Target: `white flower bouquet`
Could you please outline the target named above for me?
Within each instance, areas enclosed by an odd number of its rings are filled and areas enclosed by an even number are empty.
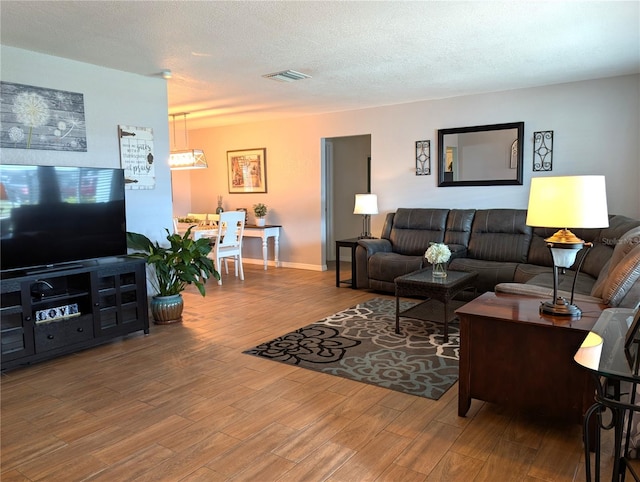
[[[431,244],[425,253],[425,257],[429,263],[433,264],[444,263],[448,262],[451,256],[451,252],[447,245],[442,243],[431,243]]]

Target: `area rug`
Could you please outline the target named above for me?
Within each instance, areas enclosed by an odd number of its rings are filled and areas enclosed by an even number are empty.
[[[401,335],[395,334],[395,299],[374,298],[243,352],[271,360],[302,367],[414,395],[438,400],[458,379],[459,331],[457,324],[449,324],[449,341],[443,344],[443,324],[404,317],[400,318]],[[410,301],[401,301],[401,310],[406,310],[417,303]]]

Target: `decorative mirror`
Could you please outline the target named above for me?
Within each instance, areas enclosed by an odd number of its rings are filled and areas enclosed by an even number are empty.
[[[509,123],[438,130],[438,186],[444,187],[449,186],[523,185],[523,152],[524,122]]]

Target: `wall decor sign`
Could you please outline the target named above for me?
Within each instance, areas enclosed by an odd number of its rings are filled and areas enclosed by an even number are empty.
[[[228,180],[229,188],[229,193],[267,193],[266,178],[266,148],[256,148],[241,150],[227,151]]]
[[[542,171],[552,171],[553,136],[553,131],[539,131],[533,133],[533,141],[534,145],[533,152],[533,172]]]
[[[0,147],[7,148],[87,152],[87,148],[83,94],[7,82],[0,82]]]
[[[430,140],[424,140],[415,142],[416,150],[416,176],[427,175],[431,175],[430,148]]]
[[[121,166],[124,170],[126,189],[155,189],[155,171],[154,154],[153,129],[151,128],[120,125],[118,129],[120,152]]]

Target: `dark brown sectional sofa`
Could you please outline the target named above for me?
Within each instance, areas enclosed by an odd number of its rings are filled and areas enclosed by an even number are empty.
[[[533,228],[526,225],[526,210],[512,209],[447,209],[401,208],[394,213],[387,214],[380,239],[361,239],[356,250],[356,287],[393,293],[395,277],[429,266],[423,255],[431,242],[446,243],[453,252],[448,269],[479,272],[476,289],[480,292],[495,291],[526,293],[547,296],[552,294],[553,278],[552,258],[544,240],[558,230],[550,228]],[[594,244],[587,254],[579,274],[576,289],[576,300],[585,299],[600,301],[610,306],[636,308],[640,303],[640,221],[619,215],[609,215],[609,228],[595,229],[571,229],[577,236]],[[559,290],[571,291],[574,271],[568,270],[560,279]],[[579,253],[575,263],[583,256]]]

